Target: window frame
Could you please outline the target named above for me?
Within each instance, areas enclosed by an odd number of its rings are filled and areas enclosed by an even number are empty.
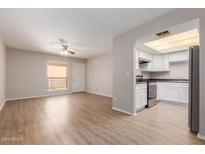
[[[69,84],[70,82],[69,77],[70,71],[69,66],[70,66],[68,62],[62,61],[56,61],[48,60],[46,63],[46,79],[47,83],[46,81],[47,85],[46,83],[47,91],[64,91],[69,89]],[[55,63],[59,64],[57,63],[61,64],[66,65],[66,77],[67,81],[66,88],[59,88],[53,89],[49,88],[48,82],[49,84],[48,77],[48,67],[49,63]]]

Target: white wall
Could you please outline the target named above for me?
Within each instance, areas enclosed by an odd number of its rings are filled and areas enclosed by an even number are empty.
[[[6,99],[12,99],[26,97],[32,97],[46,95],[60,94],[67,93],[71,92],[71,84],[68,84],[68,89],[63,91],[48,91],[47,88],[47,61],[56,61],[65,62],[69,64],[69,66],[74,62],[85,63],[85,60],[65,57],[46,54],[39,53],[35,52],[19,50],[15,49],[6,49]],[[69,83],[71,83],[71,67],[70,66],[69,68]]]
[[[3,42],[3,41],[0,37],[0,111],[3,106],[5,102],[5,48]]]
[[[158,32],[162,30],[165,30],[170,27],[192,20],[199,19],[200,35],[200,117],[199,119],[200,123],[199,128],[200,126],[200,131],[199,131],[201,135],[205,136],[205,119],[204,121],[205,113],[205,94],[204,96],[205,88],[205,51],[205,28],[204,30],[205,24],[205,9],[176,9],[171,12],[157,18],[149,22],[117,36],[113,39],[113,49],[114,47],[113,56],[113,107],[130,114],[135,114],[136,111],[135,96],[136,95],[135,90],[136,83],[135,78],[135,73],[136,69],[135,64],[135,58],[136,56],[134,50],[133,52],[133,47],[136,40],[142,38],[142,37],[151,33]]]
[[[150,73],[150,78],[157,79],[179,79],[177,78],[189,79],[189,63],[188,61],[186,62],[180,62],[174,63],[170,63],[170,71],[168,72],[158,72]]]
[[[112,71],[113,60],[112,53],[107,53],[109,54],[102,55],[97,57],[91,58],[87,60],[86,79],[87,83],[86,84],[86,88],[88,92],[99,94],[110,96],[112,96],[112,88],[113,70]]]

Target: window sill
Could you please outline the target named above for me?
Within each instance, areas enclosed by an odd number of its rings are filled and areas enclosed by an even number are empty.
[[[48,92],[60,91],[64,91],[69,89],[67,88],[62,88],[60,89],[47,89]]]

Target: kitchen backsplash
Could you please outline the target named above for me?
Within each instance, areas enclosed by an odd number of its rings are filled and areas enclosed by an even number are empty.
[[[141,75],[142,73],[143,77],[143,78],[147,79],[150,78],[150,73],[148,72],[141,72],[138,68],[136,71],[136,75]]]

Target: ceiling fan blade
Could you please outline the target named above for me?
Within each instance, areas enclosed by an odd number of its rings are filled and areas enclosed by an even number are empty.
[[[53,42],[49,42],[54,46],[59,46],[60,48],[60,45],[63,49],[63,51],[61,53],[62,55],[66,55],[66,57],[68,53],[72,54],[73,55],[76,53],[74,51],[77,51],[74,49],[75,50],[73,51],[70,50],[72,49],[68,50],[68,44],[69,42],[63,39],[58,39],[60,40]]]
[[[76,53],[72,51],[67,51],[71,54],[74,55]]]
[[[59,39],[59,43],[60,42],[63,44],[68,44],[69,42],[63,39]]]
[[[50,42],[50,44],[55,45],[63,45],[63,43],[61,42]]]
[[[60,39],[57,41],[49,42],[52,44],[65,45],[67,45],[69,42],[65,40],[61,39]]]

